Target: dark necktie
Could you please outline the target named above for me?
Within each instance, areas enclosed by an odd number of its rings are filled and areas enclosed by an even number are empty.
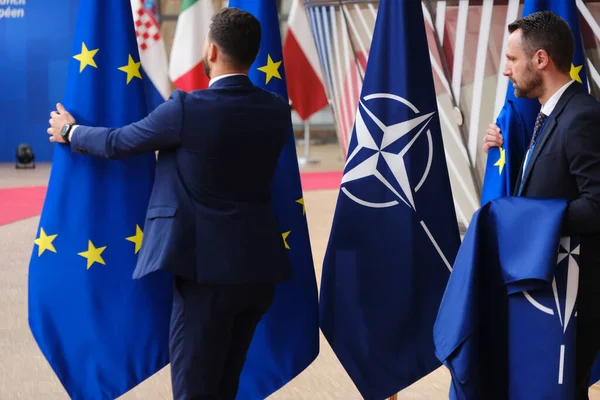
[[[528,147],[528,151],[530,151],[536,142],[540,132],[541,128],[545,121],[547,117],[546,115],[541,112],[538,114],[535,122],[533,134],[530,142]]]
[[[539,111],[534,127],[534,131],[530,142],[527,151],[524,165],[523,166],[523,173],[524,173],[528,165],[531,154],[532,149],[536,142],[542,127],[547,117],[546,115]],[[525,176],[522,176],[520,180],[519,191],[518,189],[518,194],[520,197],[524,182],[522,178]]]

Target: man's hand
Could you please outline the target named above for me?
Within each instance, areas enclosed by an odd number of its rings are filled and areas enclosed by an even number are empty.
[[[52,142],[65,143],[61,135],[61,131],[64,125],[68,123],[75,123],[75,120],[69,112],[59,103],[57,103],[57,111],[52,111],[50,114],[51,117],[49,121],[50,126],[51,127],[47,129],[47,133],[50,135],[49,140]]]
[[[489,126],[486,132],[486,135],[484,139],[483,150],[487,153],[490,148],[495,147],[501,147],[503,144],[503,138],[500,130],[497,125],[492,123]]]

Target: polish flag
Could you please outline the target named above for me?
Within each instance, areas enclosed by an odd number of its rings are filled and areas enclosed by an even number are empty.
[[[302,120],[306,120],[312,115],[323,108],[328,104],[323,77],[316,48],[309,23],[308,16],[301,0],[293,0],[288,20],[288,27],[283,46],[283,54],[289,99],[293,108]]]

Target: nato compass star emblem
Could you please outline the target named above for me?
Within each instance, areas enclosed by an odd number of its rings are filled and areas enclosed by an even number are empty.
[[[563,329],[563,334],[566,333],[569,324],[574,316],[577,295],[578,291],[579,273],[579,264],[580,248],[579,239],[575,237],[562,237],[559,245],[557,263],[557,273],[552,281],[553,301],[554,304],[543,304],[537,300],[528,292],[523,292],[524,296],[534,307],[543,312],[550,315],[556,315],[559,323]],[[561,345],[558,383],[563,384],[564,363],[565,345]],[[562,274],[558,271],[566,271]]]
[[[357,143],[347,161],[344,175],[342,179],[342,191],[350,198],[357,203],[367,207],[379,208],[395,206],[402,202],[412,209],[416,210],[413,194],[413,190],[409,181],[404,157],[409,151],[421,134],[427,127],[433,116],[434,112],[421,115],[416,107],[405,99],[392,94],[380,93],[363,97],[364,102],[374,99],[387,99],[399,102],[412,110],[417,116],[411,119],[387,126],[367,107],[362,100],[359,104],[360,108],[356,115],[355,130]],[[352,194],[343,184],[374,175],[396,198],[385,202],[372,202],[364,200]],[[427,130],[429,149],[428,161],[420,181],[414,188],[416,193],[426,180],[431,165],[433,153],[431,132]],[[382,137],[370,131],[360,110],[361,108],[382,132]],[[406,145],[399,149],[394,145],[402,139],[407,139],[412,136]],[[381,171],[386,166],[380,164],[382,159],[393,176],[386,179],[387,171]],[[355,158],[361,158],[358,162],[354,163]],[[415,129],[420,126],[419,130]]]
[[[359,108],[356,114],[355,129],[355,145],[348,156],[341,184],[341,191],[350,199],[361,206],[378,209],[392,207],[403,204],[416,213],[417,208],[413,194],[417,192],[425,183],[430,171],[433,159],[433,139],[428,126],[436,112],[421,113],[411,102],[397,95],[386,93],[376,93],[365,96],[359,103]],[[407,107],[415,116],[410,119],[387,126],[366,104],[371,100],[388,101],[397,102],[399,107]],[[414,187],[409,177],[409,172],[406,162],[406,157],[423,133],[427,141],[428,151],[427,158],[418,158],[422,168],[419,172],[420,178]],[[382,191],[377,190],[377,195],[385,191],[385,200],[372,201],[365,198],[368,194],[364,193],[360,195],[352,192],[348,184],[357,180],[371,177],[376,179],[382,184]],[[446,266],[451,270],[451,266],[435,239],[424,222],[420,221],[421,225]]]

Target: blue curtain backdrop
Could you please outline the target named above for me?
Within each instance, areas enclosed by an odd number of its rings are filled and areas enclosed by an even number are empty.
[[[69,66],[78,0],[29,1],[14,0],[5,5],[0,5],[0,162],[14,162],[16,149],[20,143],[29,143],[32,147],[38,162],[51,162],[53,148],[47,138],[46,130],[48,126],[49,114],[55,108],[55,104],[63,99]]]

